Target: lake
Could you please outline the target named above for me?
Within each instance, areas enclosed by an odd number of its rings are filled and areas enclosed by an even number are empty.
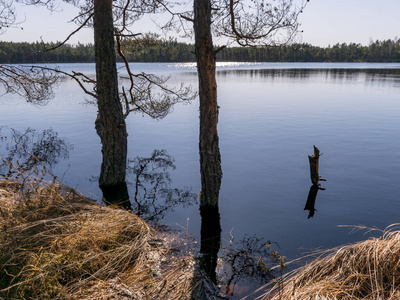
[[[400,221],[400,64],[366,63],[219,63],[217,70],[218,98],[220,109],[219,132],[223,174],[220,196],[220,208],[223,248],[250,237],[271,242],[274,249],[289,260],[314,250],[328,248],[365,239],[375,233],[355,232],[339,225],[360,225],[382,229]],[[89,98],[71,80],[63,80],[55,90],[55,97],[45,106],[36,107],[13,95],[4,95],[0,98],[2,137],[13,131],[24,132],[28,127],[38,133],[51,129],[65,145],[59,158],[54,158],[51,165],[52,171],[62,182],[99,201],[102,195],[95,179],[100,173],[101,145],[95,131],[96,107],[83,103]],[[157,172],[167,172],[172,182],[163,182],[165,190],[192,193],[184,206],[176,196],[145,197],[153,199],[146,211],[158,214],[155,220],[198,239],[200,227],[200,217],[195,195],[200,192],[200,178],[198,148],[198,99],[189,104],[177,104],[170,115],[159,121],[138,114],[129,116],[127,122],[129,137],[129,159],[150,157],[155,149],[165,150],[174,166],[160,167]],[[170,81],[172,85],[182,82],[197,87],[197,76],[194,64],[138,63],[132,64],[133,70],[171,76]],[[313,216],[309,218],[309,211],[304,210],[311,184],[307,155],[313,155],[313,144],[321,150],[319,174],[328,181],[321,183],[327,189],[318,191]],[[94,64],[61,64],[61,70],[73,70],[94,76]],[[6,157],[10,146],[0,146],[0,154]],[[130,185],[130,194],[134,195],[135,183]],[[135,182],[135,175],[131,173],[130,181]]]

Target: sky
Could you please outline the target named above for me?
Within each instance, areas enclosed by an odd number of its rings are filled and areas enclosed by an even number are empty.
[[[302,30],[302,41],[318,46],[324,46],[333,45],[337,43],[360,43],[363,45],[368,45],[370,41],[389,39],[394,39],[396,36],[400,38],[400,0],[311,0],[301,16]]]
[[[324,47],[338,43],[359,43],[363,45],[368,45],[370,41],[400,38],[400,0],[310,0],[300,17],[302,34],[298,37],[300,41],[314,45]],[[69,21],[77,14],[77,9],[67,4],[61,2],[56,12],[51,13],[44,8],[32,7],[17,7],[18,20],[23,21],[20,25],[21,28],[10,28],[0,37],[2,41],[25,42],[33,42],[43,40],[47,42],[64,40],[77,26]],[[71,38],[70,43],[86,43],[93,42],[93,32],[88,28]],[[138,25],[138,31],[148,32],[152,28],[157,31],[156,27],[149,22],[144,22]]]

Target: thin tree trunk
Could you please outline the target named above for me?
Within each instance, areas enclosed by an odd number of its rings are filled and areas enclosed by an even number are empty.
[[[94,32],[97,90],[98,112],[96,123],[96,129],[102,144],[102,154],[103,156],[99,181],[99,185],[103,192],[103,195],[107,203],[116,203],[122,205],[127,208],[131,208],[125,179],[126,175],[127,149],[127,132],[121,104],[119,99],[116,60],[114,45],[114,33],[112,9],[112,0],[94,0]]]
[[[217,93],[217,88],[215,76],[215,56],[213,48],[211,29],[211,0],[194,0],[194,18],[195,48],[197,63],[199,83],[200,115],[200,136],[199,141],[200,165],[202,189],[200,199],[200,206],[218,206],[219,192],[221,184],[222,173],[221,166],[221,160],[219,148],[219,140],[217,130],[218,116]]]

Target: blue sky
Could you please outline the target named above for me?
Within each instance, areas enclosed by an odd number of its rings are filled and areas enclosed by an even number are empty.
[[[318,46],[326,46],[344,42],[348,43],[353,42],[368,45],[370,40],[378,40],[400,38],[400,0],[311,0],[301,16],[301,29],[304,31],[299,40]],[[12,28],[0,37],[0,40],[20,42],[25,41],[30,42],[39,41],[42,37],[44,41],[53,41],[62,40],[72,31],[76,28],[75,24],[68,23],[77,12],[74,8],[66,4],[61,4],[58,12],[49,13],[45,8],[27,7],[18,7],[17,13],[20,20],[27,19],[20,25],[24,29]],[[92,31],[87,29],[71,39],[71,43],[83,43],[92,42]],[[147,23],[142,29],[146,32],[152,27]]]

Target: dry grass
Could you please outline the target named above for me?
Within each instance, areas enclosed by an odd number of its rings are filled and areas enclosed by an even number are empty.
[[[189,299],[198,286],[194,285],[194,256],[176,252],[171,249],[178,240],[170,233],[156,232],[138,217],[127,211],[113,207],[107,207],[99,205],[69,189],[56,184],[26,186],[21,191],[21,185],[15,182],[0,181],[0,271],[0,298],[9,299]]]
[[[181,249],[187,241],[169,232],[154,230],[134,214],[119,208],[101,206],[70,189],[57,184],[39,184],[25,181],[23,185],[13,181],[0,181],[0,299],[210,299],[210,295],[217,294],[213,285],[199,275],[196,269],[194,256]],[[284,276],[283,284],[279,282],[259,299],[333,300],[338,299],[400,299],[400,233],[394,224],[391,229],[384,232],[381,237],[330,250],[312,262]]]
[[[366,299],[400,299],[400,231],[394,229],[398,225],[393,225],[390,230],[386,230],[381,238],[375,238],[331,250],[312,262],[286,275],[282,285],[278,284],[260,299],[276,299],[316,300],[351,299],[355,300]]]

